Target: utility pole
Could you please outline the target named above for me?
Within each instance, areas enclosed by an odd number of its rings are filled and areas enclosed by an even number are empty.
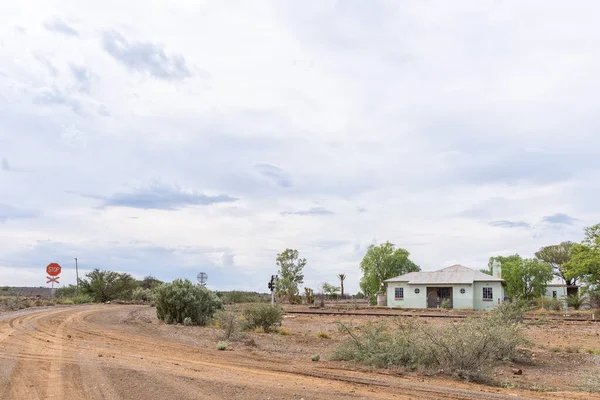
[[[79,289],[79,285],[78,268],[78,259],[74,257],[76,269],[76,280],[77,278],[76,285],[76,296],[78,296]]]

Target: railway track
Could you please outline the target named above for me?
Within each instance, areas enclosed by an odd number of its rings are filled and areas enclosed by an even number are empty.
[[[355,316],[374,316],[397,317],[408,317],[431,318],[462,319],[475,315],[454,315],[434,313],[413,313],[386,311],[355,311],[329,310],[325,309],[311,310],[299,310],[285,309],[284,307],[284,312],[288,314],[326,315]],[[550,321],[577,322],[584,322],[599,323],[600,319],[596,319],[577,317],[539,316],[525,316],[524,319],[530,321],[539,321],[544,319]]]

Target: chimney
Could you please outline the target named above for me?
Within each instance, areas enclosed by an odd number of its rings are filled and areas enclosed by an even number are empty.
[[[497,278],[501,278],[501,264],[499,261],[495,260],[492,264],[492,272],[493,276]]]

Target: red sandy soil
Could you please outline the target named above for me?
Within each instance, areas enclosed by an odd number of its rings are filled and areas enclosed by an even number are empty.
[[[218,329],[164,325],[156,319],[155,310],[147,306],[115,305],[90,305],[27,310],[0,314],[0,399],[18,400],[53,399],[61,400],[100,399],[411,399],[429,399],[600,398],[594,394],[574,391],[587,375],[600,376],[600,356],[585,352],[600,348],[599,325],[553,323],[528,328],[527,332],[534,342],[534,364],[518,366],[525,372],[518,377],[509,372],[514,365],[502,366],[496,373],[498,378],[506,380],[505,387],[494,387],[461,382],[448,378],[405,373],[398,371],[375,371],[349,363],[326,361],[331,349],[343,339],[334,322],[340,318],[322,316],[286,316],[282,328],[290,335],[247,333],[230,342],[225,352],[215,349],[221,333]],[[347,322],[366,323],[382,317],[344,317]],[[327,332],[332,339],[318,339],[319,331]],[[577,353],[566,353],[566,346],[578,346]],[[313,354],[321,354],[321,362],[310,361]],[[518,387],[532,387],[538,390],[523,390]]]

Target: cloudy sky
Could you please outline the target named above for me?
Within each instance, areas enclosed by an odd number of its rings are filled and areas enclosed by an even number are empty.
[[[275,255],[289,246],[308,259],[304,282],[310,287],[346,272],[348,291],[358,291],[359,263],[369,245],[388,240],[410,251],[412,259],[427,271],[458,263],[475,268],[484,267],[491,255],[519,253],[530,257],[540,246],[582,238],[582,227],[600,222],[600,141],[598,113],[600,106],[600,31],[598,2],[506,1],[189,1],[24,1],[0,3],[0,285],[45,285],[45,266],[54,260],[64,266],[62,283],[74,283],[74,256],[82,269],[105,268],[170,280],[207,271],[212,288],[265,290],[269,276],[276,272]]]

